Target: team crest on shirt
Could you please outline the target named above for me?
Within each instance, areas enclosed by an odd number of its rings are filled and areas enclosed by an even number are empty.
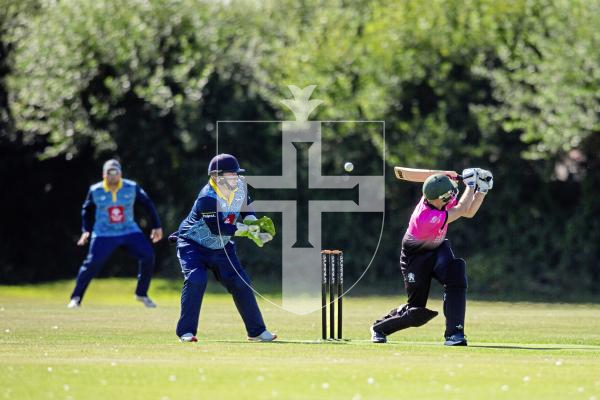
[[[439,216],[436,215],[431,218],[431,223],[435,224],[439,222],[440,220]]]
[[[233,224],[235,220],[235,214],[230,214],[225,218],[224,223],[227,224]]]
[[[113,206],[108,208],[109,217],[109,221],[111,224],[118,223],[123,223],[125,219],[124,212],[124,207],[122,206]]]

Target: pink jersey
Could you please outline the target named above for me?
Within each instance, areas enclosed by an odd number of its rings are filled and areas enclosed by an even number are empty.
[[[422,250],[429,250],[437,248],[445,238],[448,226],[447,222],[448,216],[447,210],[456,206],[458,202],[457,198],[452,199],[441,211],[430,205],[423,196],[413,212],[406,232],[402,244],[405,249],[412,252]]]

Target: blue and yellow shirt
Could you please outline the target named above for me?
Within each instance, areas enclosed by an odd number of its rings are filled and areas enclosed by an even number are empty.
[[[138,200],[147,211],[150,217],[153,230],[160,227],[160,220],[154,204],[144,190],[134,181],[122,179],[114,191],[109,188],[105,180],[92,185],[89,190],[85,201],[82,207],[82,230],[92,232],[92,237],[99,236],[120,236],[142,231],[134,220],[134,205]]]
[[[179,227],[178,237],[192,240],[204,247],[211,250],[222,249],[231,242],[231,238],[237,229],[236,222],[240,216],[244,218],[249,215],[254,215],[254,211],[250,205],[252,201],[247,192],[245,182],[239,178],[237,188],[226,198],[211,178],[200,192],[189,214]]]

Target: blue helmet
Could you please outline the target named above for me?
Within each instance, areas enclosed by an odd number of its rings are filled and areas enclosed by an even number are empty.
[[[238,161],[233,155],[227,154],[220,154],[214,157],[213,157],[209,164],[208,171],[209,176],[213,172],[221,173],[226,172],[230,172],[243,173],[247,171],[240,168]]]

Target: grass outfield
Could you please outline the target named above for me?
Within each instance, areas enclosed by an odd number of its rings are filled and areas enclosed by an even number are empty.
[[[241,321],[228,294],[219,291],[208,294],[204,302],[198,343],[179,343],[173,333],[178,314],[178,283],[155,280],[151,291],[160,308],[148,310],[133,300],[134,279],[93,281],[83,307],[77,310],[65,309],[72,282],[20,287],[0,286],[0,399],[141,399],[145,400],[206,399],[482,399],[539,399],[600,400],[600,306],[529,303],[469,302],[466,324],[470,347],[450,348],[442,346],[443,318],[437,317],[426,326],[397,333],[387,345],[370,344],[368,329],[370,322],[402,299],[387,297],[346,297],[344,307],[344,333],[351,341],[340,343],[320,343],[320,313],[299,317],[260,300],[267,326],[281,337],[276,343],[247,343]],[[429,307],[441,311],[441,301],[433,300]]]

